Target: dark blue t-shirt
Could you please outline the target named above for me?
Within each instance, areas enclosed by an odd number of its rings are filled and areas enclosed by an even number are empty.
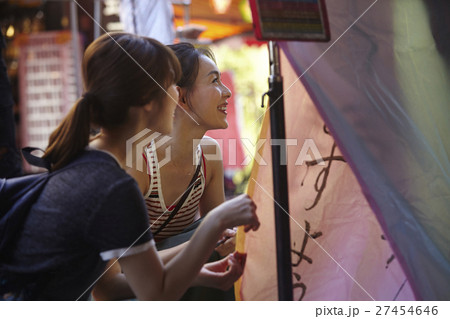
[[[142,195],[134,179],[125,172],[111,155],[100,151],[88,150],[80,157],[89,156],[100,157],[104,160],[80,164],[57,174],[51,178],[30,212],[11,258],[0,263],[10,270],[27,278],[34,286],[34,293],[30,298],[38,300],[68,300],[87,299],[95,282],[105,270],[106,261],[112,258],[131,255],[146,250],[153,243],[146,209]]]

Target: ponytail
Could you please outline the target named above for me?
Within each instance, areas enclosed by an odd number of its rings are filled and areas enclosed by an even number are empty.
[[[118,32],[105,34],[101,36],[88,46],[84,54],[82,64],[83,88],[87,91],[82,98],[77,101],[63,121],[50,136],[48,146],[44,156],[52,165],[52,170],[57,170],[68,164],[84,151],[89,142],[91,124],[106,130],[116,130],[128,120],[129,108],[134,107],[141,107],[153,101],[160,102],[165,95],[168,87],[179,80],[181,73],[180,65],[176,56],[171,50],[156,40],[131,34]]]
[[[53,132],[50,136],[49,140],[49,144],[43,157],[50,161],[52,165],[52,170],[56,170],[61,168],[66,165],[82,152],[89,143],[90,129],[90,114],[91,104],[95,100],[86,95],[78,100],[57,128]]]

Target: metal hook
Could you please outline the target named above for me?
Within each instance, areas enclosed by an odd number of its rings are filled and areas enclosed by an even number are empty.
[[[261,106],[263,109],[265,105],[264,104],[264,99],[267,94],[268,97],[273,90],[271,89],[273,88],[269,89],[270,90],[266,92],[262,95],[262,99]]]

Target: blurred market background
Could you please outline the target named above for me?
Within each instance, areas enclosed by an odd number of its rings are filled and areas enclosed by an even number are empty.
[[[0,22],[1,30],[6,40],[6,48],[3,53],[12,87],[15,105],[14,109],[17,143],[18,147],[32,146],[45,149],[49,135],[82,92],[80,77],[80,62],[84,49],[97,37],[105,32],[122,31],[123,25],[120,20],[120,0],[0,0]],[[228,197],[244,191],[249,174],[262,119],[261,96],[267,89],[267,82],[269,71],[267,45],[254,38],[248,0],[166,0],[172,2],[175,27],[191,24],[203,26],[207,28],[193,44],[209,45],[214,51],[219,68],[223,73],[224,81],[233,93],[228,119],[230,124],[229,129],[208,132],[207,134],[219,140],[224,158],[226,191]],[[24,171],[29,174],[34,168],[24,165]]]

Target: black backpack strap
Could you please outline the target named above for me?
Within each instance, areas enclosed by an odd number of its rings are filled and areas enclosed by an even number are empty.
[[[93,162],[107,162],[110,156],[104,152],[95,150],[97,151],[88,151],[83,158],[79,158],[75,157],[72,161],[62,168],[58,170],[50,173],[53,175],[58,172],[72,167],[82,163]],[[34,147],[25,147],[21,149],[23,156],[28,163],[35,166],[47,169],[49,171],[51,171],[51,165],[50,161],[44,158],[31,154],[34,151],[39,151],[44,152],[42,149]]]
[[[42,152],[44,152],[42,149],[34,147],[25,147],[21,150],[23,156],[28,163],[34,166],[45,168],[50,171],[51,165],[51,164],[47,159],[36,156],[31,154],[31,152],[38,150]]]
[[[170,214],[170,215],[164,223],[154,232],[153,231],[153,236],[155,236],[165,228],[168,223],[172,220],[184,203],[194,185],[200,171],[201,165],[201,158],[198,164],[197,168],[192,178],[188,187],[183,194],[183,195],[178,202],[176,206]]]

